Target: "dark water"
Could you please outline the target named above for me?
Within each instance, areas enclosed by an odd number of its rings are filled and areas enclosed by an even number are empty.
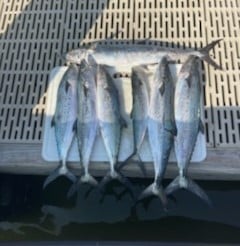
[[[221,182],[217,181],[205,182],[197,181],[207,192],[213,203],[213,208],[210,208],[197,197],[183,190],[178,192],[171,198],[168,212],[164,211],[159,200],[155,198],[139,203],[134,209],[132,197],[121,185],[114,183],[108,187],[106,194],[102,196],[97,190],[93,190],[88,194],[89,186],[83,185],[79,193],[67,201],[66,196],[71,184],[67,179],[61,178],[51,185],[43,192],[41,187],[45,178],[40,176],[0,175],[0,240],[42,240],[109,240],[120,241],[124,240],[137,241],[201,242],[216,243],[240,243],[240,182]],[[144,187],[151,183],[152,180],[132,179],[136,194],[140,194]],[[165,185],[170,181],[166,180]]]

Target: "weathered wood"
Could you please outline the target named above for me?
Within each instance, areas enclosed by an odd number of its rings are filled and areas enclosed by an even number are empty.
[[[0,172],[18,174],[26,174],[47,175],[57,167],[58,163],[56,162],[47,162],[42,159],[41,154],[41,144],[0,144]],[[240,148],[210,148],[208,151],[206,160],[200,163],[192,163],[189,168],[189,174],[193,179],[214,180],[240,180]],[[123,172],[126,176],[133,177],[144,177],[140,171],[138,166],[133,163],[131,163],[125,167],[124,166]],[[91,163],[91,171],[93,175],[100,176],[104,175],[109,167],[107,163]],[[169,163],[166,174],[166,178],[172,178],[176,176],[177,172],[176,163]],[[153,167],[152,163],[145,163],[148,178],[153,176]],[[74,173],[79,174],[81,169],[78,163],[69,163],[70,168],[72,169]]]

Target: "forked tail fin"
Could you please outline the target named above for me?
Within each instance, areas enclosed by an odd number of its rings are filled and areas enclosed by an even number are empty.
[[[214,48],[222,39],[217,39],[219,40],[216,40],[207,45],[198,51],[202,54],[201,55],[199,58],[205,61],[209,64],[213,66],[216,69],[223,70],[221,66],[222,65],[219,65],[211,58],[209,54],[210,50]]]
[[[210,206],[212,206],[212,203],[208,196],[205,192],[197,183],[190,179],[191,178],[177,176],[167,187],[165,190],[166,195],[168,195],[174,192],[179,189],[183,189],[182,188],[190,191],[199,197],[204,201]]]
[[[78,181],[73,184],[70,188],[67,195],[67,198],[69,198],[75,194],[80,188],[80,185],[83,184],[89,184],[94,187],[96,187],[98,185],[98,181],[92,176],[89,173],[88,175],[84,175],[80,177]]]
[[[147,187],[141,194],[138,199],[138,201],[139,201],[146,198],[151,196],[155,196],[159,198],[160,199],[162,203],[164,208],[168,207],[167,206],[167,202],[168,203],[166,195],[162,187],[163,186],[159,186],[155,184],[157,183],[153,183]]]
[[[114,172],[112,175],[111,172],[109,172],[104,176],[99,185],[99,190],[103,192],[104,194],[105,187],[107,184],[108,183],[113,180],[117,180],[127,188],[130,192],[133,198],[135,198],[133,186],[129,179],[124,176],[120,171],[114,171]]]
[[[60,176],[65,176],[74,183],[75,181],[76,183],[76,178],[74,174],[68,170],[65,166],[61,166],[59,167],[50,174],[46,179],[43,185],[43,189],[45,189],[47,185],[54,181],[56,179]]]
[[[136,164],[137,164],[144,176],[145,177],[147,176],[147,172],[144,164],[138,152],[135,150],[134,152],[127,157],[127,159],[117,165],[116,170],[121,170],[123,168],[135,157],[137,158]]]

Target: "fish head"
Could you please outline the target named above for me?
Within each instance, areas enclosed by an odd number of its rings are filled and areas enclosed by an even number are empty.
[[[79,65],[79,69],[81,73],[82,72],[86,70],[86,68],[87,70],[89,66],[86,60],[87,59],[82,59]]]
[[[145,86],[146,82],[149,82],[149,79],[152,74],[152,71],[148,69],[148,67],[144,65],[140,65],[142,66],[137,66],[132,68],[132,74],[131,72],[132,81],[132,85],[133,89],[137,90],[139,87],[144,86]]]
[[[161,73],[162,74],[166,73],[167,69],[168,70],[167,68],[169,64],[170,58],[168,56],[164,56],[161,60],[159,64],[157,69],[159,69]]]
[[[96,67],[97,65],[97,63],[93,56],[90,54],[88,54],[87,57],[87,63],[91,66]]]
[[[67,62],[70,63],[80,64],[82,60],[86,58],[88,54],[88,51],[87,50],[82,48],[83,49],[75,49],[66,53],[65,56],[64,56]]]
[[[77,83],[76,81],[78,80],[79,72],[79,65],[75,64],[70,64],[68,67],[68,68],[64,77],[64,79],[67,81],[67,85],[72,87],[73,88],[75,88]]]
[[[163,66],[167,66],[169,62],[169,57],[167,56],[163,56],[160,62],[160,65]]]
[[[169,66],[170,58],[168,56],[164,56],[161,60],[159,64],[158,65],[156,72],[156,76],[159,77],[156,79],[161,78],[161,81],[166,82],[164,81],[168,81],[169,76],[170,78],[170,73]]]
[[[137,69],[133,68],[132,71],[131,78],[132,76],[132,86],[134,90],[137,90],[138,87],[142,85],[142,82],[140,78],[139,79],[139,75]]]

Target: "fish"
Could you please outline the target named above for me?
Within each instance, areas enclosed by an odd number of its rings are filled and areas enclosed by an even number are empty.
[[[107,70],[107,66],[99,64],[97,70],[97,113],[99,124],[101,134],[108,158],[109,158],[110,167],[110,171],[105,175],[100,184],[99,188],[102,190],[105,185],[111,180],[116,179],[127,187],[131,190],[131,186],[129,181],[117,170],[119,150],[120,149],[121,137],[122,129],[127,127],[127,123],[121,114],[120,109],[119,93],[114,83],[113,79]]]
[[[77,117],[77,87],[79,72],[78,65],[72,63],[68,68],[64,74],[60,82],[57,93],[56,106],[54,115],[51,122],[51,127],[54,127],[55,135],[56,142],[58,155],[60,159],[60,163],[57,169],[52,172],[46,179],[43,185],[43,189],[50,183],[59,177],[63,175],[73,182],[75,182],[76,178],[74,174],[68,169],[67,164],[67,160],[70,148],[74,139],[75,135],[74,128],[74,124]]]
[[[176,61],[181,58],[185,58],[191,55],[197,56],[202,60],[213,66],[216,69],[222,69],[209,55],[210,50],[211,50],[223,39],[219,39],[214,41],[202,48],[197,50],[189,49],[172,48],[166,47],[152,46],[140,44],[131,44],[113,45],[109,45],[99,44],[97,41],[88,47],[82,47],[78,49],[71,50],[64,54],[65,60],[68,62],[79,64],[81,61],[88,53],[91,54],[97,63],[117,67],[121,64],[127,65],[131,67],[146,64],[153,64],[158,63],[164,56],[168,56],[171,61]]]
[[[139,198],[140,200],[153,195],[158,197],[161,201],[164,208],[167,206],[167,198],[163,188],[162,183],[168,162],[169,156],[173,145],[174,137],[176,134],[176,127],[174,119],[174,82],[168,65],[170,60],[165,55],[157,66],[152,82],[150,86],[150,98],[148,116],[148,136],[153,160],[154,168],[154,179],[153,183],[146,188],[142,193]]]
[[[79,67],[79,78],[77,86],[78,98],[78,111],[76,123],[76,134],[80,159],[81,166],[83,166],[83,175],[80,177],[78,182],[71,187],[67,196],[71,196],[77,190],[78,186],[82,183],[88,183],[93,186],[97,186],[98,182],[89,172],[89,167],[90,159],[93,148],[96,138],[98,131],[98,122],[96,108],[96,79],[97,65],[92,57],[87,60],[83,59]]]
[[[134,149],[133,153],[124,161],[120,167],[121,168],[127,164],[129,160],[136,156],[139,162],[138,163],[144,175],[146,176],[146,170],[141,159],[140,154],[140,150],[146,134],[147,134],[147,123],[148,117],[149,99],[148,84],[149,76],[150,72],[143,66],[132,67],[131,77],[132,89],[132,95],[133,101],[132,110],[130,115],[132,120],[133,126],[133,131]]]
[[[187,171],[197,139],[199,131],[204,132],[203,124],[200,118],[200,107],[201,89],[199,69],[198,61],[198,57],[190,56],[185,62],[182,66],[179,73],[176,85],[175,94],[174,112],[177,131],[177,135],[175,139],[174,146],[179,174],[167,187],[165,191],[167,195],[168,195],[181,188],[186,189],[192,192],[198,196],[206,202],[206,203],[211,204],[210,200],[205,192],[192,180],[188,176]]]

